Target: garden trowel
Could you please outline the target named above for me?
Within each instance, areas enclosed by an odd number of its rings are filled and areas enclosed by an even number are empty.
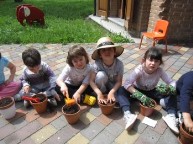
[[[76,104],[76,103],[75,99],[72,99],[70,98],[68,93],[67,92],[65,100],[65,104],[68,106],[72,106],[72,105]]]
[[[35,98],[27,96],[22,96],[22,99],[25,100],[26,100],[38,103],[39,101],[40,103],[40,98]]]

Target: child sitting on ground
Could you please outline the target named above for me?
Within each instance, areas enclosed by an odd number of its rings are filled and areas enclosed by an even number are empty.
[[[103,37],[98,40],[97,45],[97,49],[93,52],[92,57],[95,61],[93,68],[94,69],[91,73],[91,75],[90,84],[95,93],[97,94],[98,100],[101,103],[106,103],[111,102],[109,103],[115,102],[115,98],[118,97],[119,93],[119,88],[121,87],[122,83],[123,73],[124,69],[122,61],[120,61],[117,57],[121,55],[123,53],[124,49],[123,47],[116,45],[115,46],[110,37]],[[131,114],[131,113],[128,108],[124,113],[124,116],[126,124],[125,130],[126,129],[130,126],[129,117],[132,117],[132,119],[136,119],[136,115]]]
[[[184,124],[186,128],[189,132],[193,132],[193,121],[191,117],[190,110],[190,101],[193,100],[193,71],[189,71],[191,72],[188,72],[182,75],[178,81],[177,82],[176,90],[178,95],[180,96],[178,96],[179,102],[179,107],[181,113],[182,111],[182,115],[184,123]],[[182,123],[182,121],[179,122]]]
[[[22,56],[23,62],[26,66],[23,71],[23,75],[22,75],[21,79],[23,86],[23,88],[20,93],[21,96],[27,96],[25,95],[32,96],[38,93],[43,93],[48,97],[48,101],[51,105],[56,106],[57,106],[57,102],[56,102],[55,98],[60,101],[60,100],[59,96],[55,90],[56,83],[56,79],[55,75],[51,69],[50,69],[49,65],[42,61],[41,60],[41,56],[37,49],[31,48],[29,48],[22,53]],[[29,101],[24,100],[24,106],[27,107],[29,106]]]
[[[85,94],[89,94],[93,91],[92,90],[89,85],[89,81],[90,77],[91,66],[89,63],[89,58],[87,53],[84,48],[78,45],[75,45],[71,47],[68,52],[67,61],[66,59],[67,64],[64,68],[62,72],[57,79],[57,88],[56,86],[57,92],[62,96],[61,100],[62,99],[68,95],[71,98],[73,98],[79,103],[83,101]]]
[[[1,57],[1,52],[0,54],[0,98],[2,97],[6,97],[11,96],[11,97],[15,96],[13,97],[18,97],[18,94],[17,94],[21,88],[21,82],[15,82],[13,81],[14,79],[15,74],[16,70],[16,69],[15,65],[6,58],[2,56]],[[9,69],[10,73],[10,75],[8,79],[7,80],[5,79],[4,70],[5,66],[6,67]]]
[[[134,69],[134,70],[125,81],[124,86],[120,91],[120,95],[118,95],[118,98],[120,105],[123,109],[128,109],[130,106],[129,98],[135,98],[141,101],[141,103],[147,106],[153,106],[153,99],[154,99],[158,102],[160,101],[159,100],[166,97],[168,101],[166,105],[166,109],[168,113],[167,116],[163,117],[163,119],[167,124],[174,132],[178,134],[179,132],[176,121],[176,105],[177,101],[176,100],[176,96],[173,95],[174,92],[172,90],[168,89],[168,91],[161,91],[159,90],[164,90],[164,88],[161,89],[156,87],[161,77],[161,79],[169,86],[164,86],[169,88],[173,86],[175,87],[175,81],[172,80],[159,65],[163,64],[162,57],[162,51],[154,47],[152,47],[147,50],[142,60],[142,64],[141,64]],[[164,95],[166,94],[170,94],[169,98]],[[174,87],[173,90],[175,89]]]

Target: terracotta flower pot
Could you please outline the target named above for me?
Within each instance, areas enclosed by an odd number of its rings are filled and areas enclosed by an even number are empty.
[[[180,128],[179,141],[183,144],[193,144],[193,135],[189,134],[185,129],[185,126],[183,122],[180,126]]]
[[[31,98],[40,98],[40,102],[37,103],[35,102],[30,101],[30,103],[39,114],[45,112],[47,107],[47,100],[48,100],[45,94],[37,94],[35,95]]]
[[[156,101],[153,100],[155,105],[154,107],[150,107],[144,106],[144,105],[140,103],[140,113],[145,116],[150,116],[154,111],[154,109],[156,105]]]
[[[81,115],[80,110],[80,105],[76,103],[77,104],[75,104],[71,106],[65,105],[62,107],[62,111],[66,119],[69,124],[73,124],[77,123],[80,117],[80,113]]]
[[[6,119],[10,119],[14,117],[16,113],[15,103],[13,98],[11,97],[6,97],[1,99],[0,100],[0,112],[2,116]]]
[[[106,103],[108,104],[98,103],[98,104],[100,108],[102,113],[105,115],[110,115],[113,111],[115,103],[116,102],[112,103]]]

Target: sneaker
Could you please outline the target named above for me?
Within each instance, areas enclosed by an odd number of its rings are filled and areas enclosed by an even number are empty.
[[[48,98],[48,102],[53,106],[57,106],[57,103],[55,98]]]
[[[138,115],[132,114],[131,115],[130,111],[127,111],[125,112],[124,113],[124,119],[126,124],[125,129],[129,129],[131,125],[132,126],[136,120],[137,116]]]
[[[183,123],[183,117],[181,112],[179,111],[177,112],[178,118],[178,123],[181,124]]]
[[[177,126],[176,119],[176,118],[174,114],[167,114],[164,118],[164,115],[162,118],[173,132],[177,134],[179,134],[179,130]]]
[[[24,100],[24,107],[27,108],[30,106],[30,102],[26,100]]]
[[[14,100],[17,101],[21,101],[22,99],[20,95],[18,94],[17,94],[14,96]]]

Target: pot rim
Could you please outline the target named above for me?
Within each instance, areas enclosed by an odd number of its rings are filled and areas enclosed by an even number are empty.
[[[30,105],[31,104],[35,105],[44,103],[46,100],[47,102],[47,98],[45,94],[38,94],[31,96],[34,97],[37,95],[43,95],[45,98],[45,100],[41,102],[38,102],[38,103],[30,101]]]
[[[14,104],[14,100],[13,97],[2,97],[4,98],[0,98],[0,102],[2,99],[7,99],[7,98],[12,100],[12,102],[7,105],[2,107],[0,105],[0,110],[2,110],[6,109],[10,107]]]
[[[182,127],[185,126],[183,122],[180,126],[180,129],[186,134],[190,137],[193,137],[193,135],[190,134]]]
[[[67,105],[65,104],[62,108],[62,113],[69,116],[72,115],[74,115],[80,112],[81,108],[80,110],[80,106],[77,102],[76,104],[78,105],[79,109],[76,113],[71,114],[67,114],[67,113],[63,111],[63,108]]]

